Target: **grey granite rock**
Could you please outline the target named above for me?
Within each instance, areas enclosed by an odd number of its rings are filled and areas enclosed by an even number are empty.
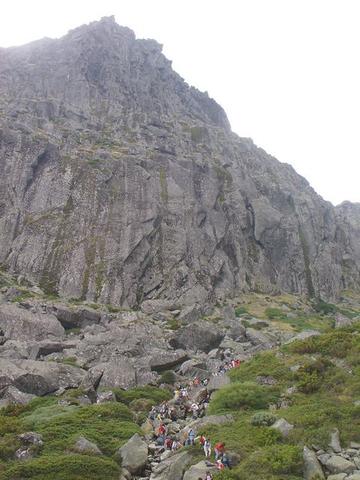
[[[1,104],[0,135],[0,263],[10,270],[38,283],[43,291],[97,302],[139,307],[144,301],[160,299],[191,307],[187,319],[199,317],[198,305],[242,291],[254,290],[272,293],[280,290],[329,298],[335,297],[341,289],[360,286],[360,252],[359,242],[360,206],[347,203],[335,208],[316,194],[309,184],[288,165],[278,161],[248,140],[232,133],[224,110],[206,94],[188,86],[171,68],[171,62],[161,53],[162,47],[155,40],[137,40],[132,30],[118,26],[112,17],[76,28],[60,39],[44,39],[25,46],[0,50]]]

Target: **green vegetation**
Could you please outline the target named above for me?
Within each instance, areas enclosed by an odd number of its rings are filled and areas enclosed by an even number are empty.
[[[286,318],[286,314],[281,310],[277,308],[270,308],[270,307],[265,310],[265,313],[268,319],[282,319]]]
[[[105,458],[83,455],[78,455],[72,454],[70,455],[53,455],[49,456],[45,455],[26,462],[20,462],[10,466],[0,477],[3,480],[20,480],[24,479],[41,480],[51,480],[56,478],[56,480],[102,480],[105,478],[108,480],[118,480],[120,472],[119,466],[113,460]]]
[[[169,391],[164,389],[160,389],[156,387],[148,386],[143,387],[138,387],[128,390],[117,389],[113,389],[116,397],[117,401],[128,405],[135,400],[144,399],[150,400],[153,406],[169,399],[173,396]]]
[[[209,407],[209,413],[212,414],[226,413],[243,409],[263,409],[268,407],[272,403],[276,402],[280,396],[278,392],[275,388],[261,386],[251,382],[246,382],[242,383],[237,383],[227,386],[215,393]]]
[[[209,413],[231,413],[236,421],[230,424],[212,426],[204,429],[204,433],[210,436],[213,442],[224,441],[228,449],[240,455],[241,463],[231,470],[217,475],[216,479],[227,480],[300,480],[302,476],[302,449],[304,444],[310,445],[314,444],[326,448],[329,441],[330,432],[336,427],[340,431],[342,445],[348,445],[350,441],[359,441],[358,432],[360,428],[360,406],[353,401],[360,398],[360,324],[355,324],[349,327],[328,332],[283,346],[279,351],[266,352],[256,355],[253,359],[230,371],[231,385],[222,388],[213,395],[209,408]],[[282,438],[279,432],[271,427],[276,418],[284,418],[295,426],[287,438]],[[256,383],[259,376],[272,376],[277,382],[275,386],[261,386]],[[280,398],[286,401],[286,406],[281,406],[274,409],[274,405],[281,405]],[[292,387],[292,391],[288,393],[288,387]]]
[[[170,370],[168,370],[163,372],[160,378],[160,383],[162,383],[172,385],[174,384],[176,380],[176,376],[174,372]]]
[[[170,318],[172,319],[167,320],[167,327],[171,330],[177,330],[181,327],[181,323],[175,318]]]
[[[248,313],[247,309],[244,307],[236,307],[235,310],[235,315],[236,317],[240,317],[241,315],[246,314]]]
[[[256,412],[251,419],[251,424],[255,426],[270,426],[275,423],[277,417],[269,412]]]
[[[158,403],[159,399],[168,398],[167,392],[153,387],[145,387],[134,392],[128,392],[127,399],[128,406],[123,403],[113,402],[83,406],[79,405],[76,398],[84,393],[79,389],[67,391],[63,396],[70,404],[59,404],[59,398],[50,396],[35,399],[25,406],[10,406],[0,410],[0,479],[5,480],[27,479],[46,480],[70,478],[76,480],[90,479],[99,480],[105,478],[114,479],[119,477],[119,468],[112,458],[116,450],[135,433],[141,430],[134,421],[134,417],[138,417],[138,411],[147,411],[155,401],[140,400],[143,396],[152,397]],[[14,453],[21,446],[17,435],[26,431],[35,431],[43,436],[44,444],[41,449],[33,447],[35,458],[26,462],[14,462]],[[84,436],[90,441],[96,443],[105,456],[101,458],[76,454],[73,449],[78,436]],[[133,401],[137,396],[138,400]]]

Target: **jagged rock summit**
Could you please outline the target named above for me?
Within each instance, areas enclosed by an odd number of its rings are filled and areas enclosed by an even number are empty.
[[[211,301],[254,289],[266,292],[287,291],[332,298],[342,289],[360,286],[359,207],[344,204],[336,209],[316,194],[306,181],[288,165],[282,164],[248,140],[232,133],[225,112],[215,101],[184,82],[161,52],[161,46],[153,40],[138,40],[130,29],[118,26],[112,16],[71,31],[61,39],[44,39],[25,46],[0,50],[0,263],[12,272],[22,274],[40,285],[45,291],[105,303],[136,306],[146,300],[158,298],[180,304]]]

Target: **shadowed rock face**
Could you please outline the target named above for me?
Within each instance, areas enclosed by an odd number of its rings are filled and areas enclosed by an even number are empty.
[[[199,301],[214,301],[228,295],[254,289],[270,292],[282,290],[332,298],[343,288],[360,285],[359,208],[334,207],[316,194],[305,180],[288,165],[282,164],[246,139],[233,135],[223,109],[206,95],[189,86],[171,68],[171,63],[161,54],[161,46],[153,40],[137,40],[130,29],[119,27],[111,17],[76,29],[59,40],[44,39],[25,46],[0,50],[0,262],[14,272],[21,273],[38,282],[46,291],[100,302],[135,306],[147,299],[162,298],[190,304]]]

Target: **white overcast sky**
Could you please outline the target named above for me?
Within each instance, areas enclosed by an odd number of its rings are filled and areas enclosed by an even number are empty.
[[[138,38],[154,38],[164,45],[164,53],[173,63],[173,67],[187,82],[208,93],[225,108],[234,131],[241,136],[251,137],[254,142],[282,161],[293,165],[325,199],[337,204],[345,200],[360,202],[360,22],[360,0],[97,0],[2,0],[0,20],[0,46],[4,47],[23,44],[42,37],[60,37],[70,29],[108,15],[115,15],[117,22],[134,30]]]

